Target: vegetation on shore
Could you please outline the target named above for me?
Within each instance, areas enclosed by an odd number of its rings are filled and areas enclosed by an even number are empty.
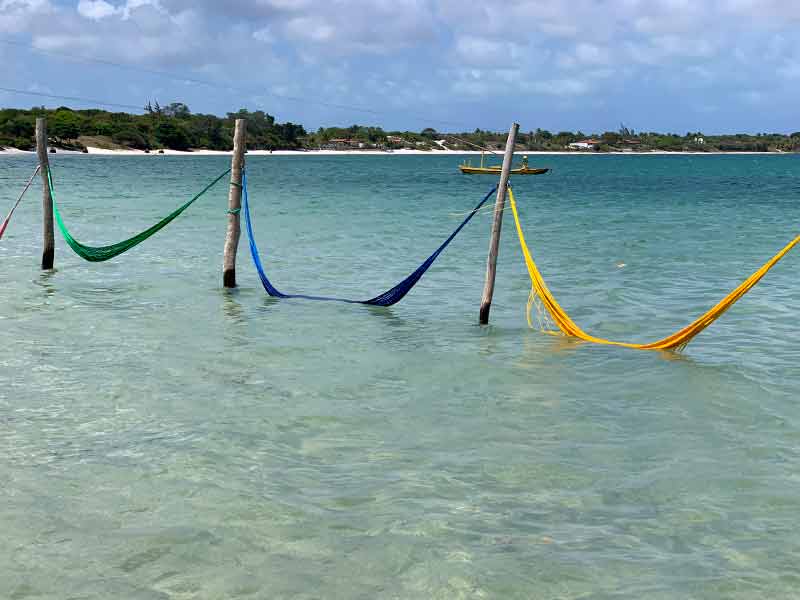
[[[479,130],[461,133],[440,133],[428,127],[420,132],[400,131],[384,131],[381,127],[361,126],[320,128],[315,132],[308,133],[301,124],[278,123],[273,116],[261,111],[250,112],[245,109],[220,117],[208,114],[193,114],[184,103],[173,103],[164,107],[148,103],[141,115],[95,109],[77,110],[66,108],[0,109],[0,146],[28,150],[34,149],[35,117],[47,116],[50,144],[63,149],[84,150],[88,146],[150,150],[165,148],[177,150],[205,149],[231,150],[234,124],[237,118],[247,119],[247,146],[251,149],[395,149],[399,148],[473,150],[477,147],[504,149],[506,133]],[[709,152],[731,151],[764,152],[800,152],[800,132],[789,134],[772,133],[717,135],[705,135],[701,132],[676,133],[634,132],[623,125],[615,132],[591,133],[562,131],[554,133],[541,129],[519,134],[517,149],[535,151],[561,151],[568,150],[598,152],[621,151],[639,152],[660,151],[686,151]],[[585,148],[577,148],[569,145],[589,140]]]
[[[185,104],[173,103],[165,107],[148,104],[141,115],[95,109],[75,110],[65,107],[54,109],[35,107],[29,110],[17,109],[0,109],[0,145],[25,150],[34,149],[35,121],[37,117],[47,117],[49,141],[55,147],[83,150],[89,141],[111,148],[128,148],[146,150],[165,148],[177,150],[203,149],[228,150],[232,148],[235,119],[247,119],[247,143],[249,148],[300,149],[300,140],[306,133],[301,125],[290,123],[277,123],[274,117],[261,111],[250,112],[244,109],[222,117],[204,114],[193,114]]]

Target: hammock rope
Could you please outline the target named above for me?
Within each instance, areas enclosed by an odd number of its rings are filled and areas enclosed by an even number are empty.
[[[528,323],[532,326],[530,312],[534,304],[539,304],[539,323],[541,331],[556,335],[560,333],[594,343],[644,350],[681,350],[696,336],[708,327],[760,281],[772,267],[776,264],[795,246],[800,242],[800,235],[795,238],[714,306],[687,326],[662,339],[647,344],[639,344],[615,341],[599,338],[585,332],[573,321],[559,304],[547,286],[531,254],[524,237],[513,193],[509,186],[509,197],[518,237],[532,284],[528,307]]]
[[[399,283],[385,292],[367,300],[357,300],[335,297],[309,295],[305,294],[286,294],[278,290],[271,282],[265,272],[255,240],[249,207],[248,194],[246,182],[246,172],[243,171],[243,208],[251,255],[263,286],[266,291],[270,296],[280,298],[297,298],[310,300],[331,301],[387,307],[397,303],[412,289],[439,256],[475,215],[496,190],[496,186],[480,201],[464,220],[436,250],[414,271]]]
[[[57,206],[52,179],[48,168],[47,179],[53,201],[53,206],[56,222],[66,242],[79,257],[91,262],[100,262],[109,260],[133,248],[158,232],[175,219],[229,173],[231,169],[228,169],[216,178],[192,198],[157,223],[138,234],[120,242],[104,246],[89,246],[78,241],[70,234],[63,221]]]
[[[37,166],[18,198],[0,227],[0,238],[1,240],[15,211],[21,202],[25,194],[32,184],[34,179],[40,170],[40,165]]]

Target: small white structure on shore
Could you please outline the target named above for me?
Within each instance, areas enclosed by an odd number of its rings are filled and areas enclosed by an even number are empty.
[[[568,144],[568,148],[575,149],[594,149],[601,143],[599,140],[591,139],[587,139],[579,141]]]

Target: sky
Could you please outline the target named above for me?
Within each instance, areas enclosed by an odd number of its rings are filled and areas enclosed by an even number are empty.
[[[492,2],[461,0],[0,0],[0,87],[135,106],[151,101],[187,103],[193,112],[223,114],[243,108],[261,110],[312,129],[322,126],[378,125],[387,129],[418,130],[429,126],[441,131],[507,130],[513,120],[525,131],[541,129],[595,132],[618,129],[621,123],[637,131],[727,133],[800,131],[800,0],[503,0]],[[97,103],[46,98],[0,91],[0,106],[29,107],[34,105],[88,107]]]

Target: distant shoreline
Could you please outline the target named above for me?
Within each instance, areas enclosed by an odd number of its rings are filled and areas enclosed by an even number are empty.
[[[481,155],[481,151],[435,150],[395,150],[391,151],[371,150],[251,150],[246,153],[252,156],[407,156],[440,156]],[[595,156],[614,155],[639,156],[690,155],[694,156],[735,155],[791,155],[799,153],[768,151],[763,152],[753,151],[727,151],[705,152],[687,151],[609,152],[563,151],[532,151],[516,151],[514,155],[543,156],[551,155],[566,156]],[[93,147],[87,147],[88,152],[57,150],[56,154],[102,156],[224,156],[231,156],[231,151],[204,150],[182,151],[166,149],[148,152],[131,149],[105,149]],[[36,155],[36,151],[25,151],[12,148],[2,148],[0,152],[0,156]],[[494,155],[501,156],[502,151],[495,151]]]

